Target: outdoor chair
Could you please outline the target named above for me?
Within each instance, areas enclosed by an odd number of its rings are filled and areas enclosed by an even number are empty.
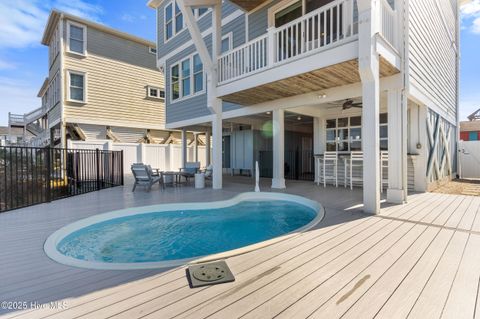
[[[335,150],[335,152],[330,151],[326,151],[324,152],[323,163],[323,179],[324,187],[326,187],[326,183],[327,179],[334,180],[335,182],[335,186],[338,187],[338,178],[337,174],[338,154]],[[330,175],[327,174],[327,170],[328,166],[332,168],[332,171]]]
[[[354,181],[358,181],[362,182],[363,178],[361,177],[355,178],[353,174],[353,171],[355,167],[363,167],[363,152],[361,151],[352,151],[349,159],[346,159],[344,165],[345,163],[344,174],[344,186],[346,189],[347,185],[347,176],[349,176],[350,189],[353,189],[353,183]]]
[[[206,180],[212,181],[213,173],[213,165],[211,164],[208,166],[207,166],[203,172],[205,177],[205,181]]]
[[[154,177],[152,169],[148,165],[140,164],[132,164],[131,169],[135,180],[132,191],[133,193],[138,185],[146,186],[148,191],[150,191],[152,186],[156,183],[162,184],[161,178],[160,174],[155,176]]]
[[[190,178],[194,177],[194,176],[200,169],[200,162],[186,162],[185,165],[185,167],[181,168],[180,169],[181,176],[185,177],[186,181],[188,182]]]

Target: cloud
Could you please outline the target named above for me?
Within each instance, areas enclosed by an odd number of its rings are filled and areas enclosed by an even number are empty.
[[[6,125],[8,121],[8,111],[20,114],[26,113],[40,106],[40,102],[36,95],[38,91],[38,87],[29,82],[21,80],[17,80],[5,77],[0,77],[0,95],[2,99],[0,107],[0,125]]]
[[[2,60],[0,57],[0,70],[8,70],[15,69],[17,67],[16,64],[5,60]]]
[[[85,18],[99,22],[103,9],[99,6],[88,3],[84,0],[52,0],[48,1],[34,0],[27,1],[25,0],[2,0],[0,3],[0,16],[2,17],[0,21],[0,49],[15,48],[24,48],[39,45],[40,40],[51,8],[55,8]]]
[[[461,15],[462,25],[462,29],[468,29],[472,32],[476,34],[480,34],[480,0],[472,0],[466,4],[462,5],[460,9]]]

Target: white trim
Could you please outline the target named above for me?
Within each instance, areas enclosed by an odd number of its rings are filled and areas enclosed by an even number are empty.
[[[180,8],[179,7],[180,13],[177,15],[176,13],[176,7],[178,7],[178,5],[175,0],[171,0],[166,4],[165,4],[163,12],[163,26],[164,32],[163,43],[165,44],[187,29],[186,27],[185,18]],[[170,5],[172,5],[172,35],[171,37],[167,39],[166,34],[167,30],[166,26],[167,22],[166,17],[166,8]],[[176,23],[177,16],[181,15],[182,17],[182,28],[179,30],[177,30]]]
[[[165,90],[161,89],[160,87],[152,86],[148,85],[147,88],[147,96],[148,98],[152,98],[162,100],[166,99],[165,98],[165,94],[166,94]],[[155,90],[157,91],[157,95],[156,96],[152,95],[151,94],[151,90]],[[163,92],[163,97],[161,96],[161,92]]]
[[[149,53],[152,54],[156,55],[157,53],[157,49],[154,47],[149,46],[148,49]]]
[[[174,122],[164,124],[167,129],[176,129],[187,126],[199,125],[200,124],[208,123],[212,122],[213,118],[213,115],[204,115],[206,116],[197,117],[190,119]]]
[[[170,66],[169,78],[167,82],[169,87],[168,89],[170,94],[169,98],[170,106],[178,102],[186,100],[205,93],[206,91],[206,77],[205,66],[202,60],[202,74],[203,72],[202,81],[202,90],[195,92],[194,89],[194,56],[196,55],[201,56],[196,52],[186,56]],[[183,97],[183,88],[182,67],[182,63],[187,60],[189,60],[190,68],[190,94]],[[179,69],[179,98],[173,99],[172,71],[172,70],[177,65]]]
[[[67,120],[69,123],[88,124],[92,125],[111,126],[119,127],[136,128],[148,129],[161,130],[166,130],[163,124],[154,125],[142,122],[134,122],[120,119],[116,120],[108,119],[99,119],[88,117],[90,118],[84,118],[68,117]],[[157,121],[160,122],[162,121]]]
[[[67,87],[66,85],[67,91],[67,101],[72,103],[76,103],[87,104],[87,72],[72,70],[67,69]],[[70,94],[71,78],[71,74],[79,75],[83,76],[83,100],[75,100],[71,98]]]
[[[69,53],[82,56],[87,56],[87,26],[79,23],[68,20],[67,23],[67,46],[66,51]],[[72,25],[76,27],[84,29],[83,30],[83,53],[76,52],[71,50],[70,47],[70,28]]]
[[[306,231],[315,226],[323,220],[325,213],[324,207],[317,202],[300,196],[280,193],[261,192],[261,193],[250,192],[240,194],[228,200],[214,202],[184,203],[164,204],[124,209],[102,214],[95,215],[75,222],[65,226],[49,236],[45,242],[44,246],[44,250],[48,257],[57,262],[70,266],[91,269],[129,270],[130,269],[150,269],[177,266],[188,263],[195,263],[224,258],[246,253],[257,249],[262,248],[298,235],[302,232]],[[201,208],[207,208],[214,209],[230,207],[244,201],[252,201],[250,200],[263,201],[279,200],[293,202],[305,206],[315,211],[316,215],[312,221],[305,225],[297,229],[290,232],[271,239],[235,249],[219,253],[206,256],[198,256],[191,258],[154,262],[126,263],[108,263],[82,260],[67,256],[59,252],[57,249],[58,244],[69,235],[86,227],[106,221],[124,217],[151,213],[166,212],[180,210],[197,210]]]

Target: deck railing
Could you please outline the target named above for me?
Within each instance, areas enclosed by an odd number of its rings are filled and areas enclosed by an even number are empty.
[[[337,0],[311,12],[278,28],[270,28],[266,34],[220,56],[218,60],[219,76],[219,85],[273,66],[289,61],[294,58],[325,49],[334,44],[339,43],[354,35],[353,10],[353,0]]]
[[[397,13],[386,0],[380,0],[379,17],[380,33],[386,41],[387,41],[397,50],[397,32],[398,28],[397,23]]]
[[[123,151],[86,150],[54,148],[18,147],[0,147],[0,212],[47,202],[116,186],[123,185]]]

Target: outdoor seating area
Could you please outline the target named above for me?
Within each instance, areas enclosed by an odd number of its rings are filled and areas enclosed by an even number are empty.
[[[212,181],[213,166],[211,165],[203,169],[200,168],[200,162],[186,162],[184,167],[181,168],[177,171],[162,171],[156,168],[152,168],[151,165],[140,163],[131,164],[131,169],[134,180],[132,192],[135,192],[137,186],[144,186],[147,192],[151,191],[153,185],[158,183],[162,191],[167,186],[175,187],[180,186],[193,186],[196,188],[205,188],[205,181]]]

